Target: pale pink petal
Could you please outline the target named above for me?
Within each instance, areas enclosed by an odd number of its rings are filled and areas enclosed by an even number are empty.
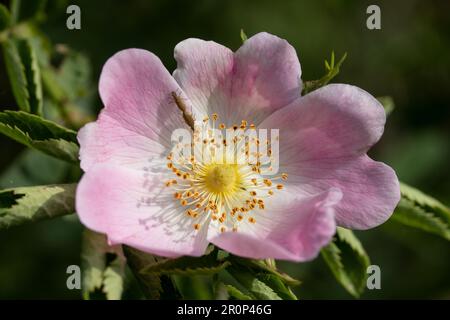
[[[374,227],[388,220],[399,200],[399,183],[394,171],[390,167],[372,160],[364,154],[382,136],[385,120],[385,113],[379,102],[368,93],[354,86],[335,84],[318,89],[272,115],[261,124],[260,128],[280,128],[280,171],[289,174],[288,184],[296,187],[299,193],[310,195],[335,187],[342,190],[343,198],[336,208],[336,218],[338,225],[356,229],[365,229]]]
[[[343,199],[336,207],[336,220],[339,226],[354,229],[369,229],[384,223],[392,214],[400,199],[399,182],[394,170],[383,163],[374,161],[364,154],[358,157],[330,159],[302,162],[301,167],[294,178],[304,192],[313,193],[325,190],[331,186],[341,189],[343,193]]]
[[[280,129],[280,140],[284,140],[284,145],[289,150],[282,150],[282,153],[297,154],[295,158],[285,157],[290,162],[297,162],[301,160],[311,160],[363,154],[378,141],[383,132],[386,119],[383,107],[375,98],[365,91],[357,87],[343,84],[330,84],[304,96],[285,108],[273,114],[261,124],[260,128]],[[295,146],[295,150],[291,149]]]
[[[192,38],[184,40],[175,46],[174,55],[177,62],[177,69],[173,72],[173,76],[191,101],[193,106],[193,112],[196,120],[202,120],[206,115],[210,115],[222,107],[229,104],[228,97],[230,90],[230,80],[233,69],[233,52],[229,49],[215,42]]]
[[[299,97],[301,92],[301,68],[294,48],[286,41],[267,33],[259,33],[246,41],[234,54],[227,48],[214,42],[195,39],[188,39],[178,44],[175,49],[175,57],[178,63],[174,76],[187,95],[193,102],[197,119],[216,112],[219,116],[219,120],[227,125],[240,124],[242,119],[257,124],[268,115]]]
[[[182,113],[175,103],[172,94],[174,92],[183,99],[184,103],[189,106],[190,102],[184,95],[177,83],[165,68],[157,57],[148,51],[139,49],[127,49],[117,53],[107,61],[102,70],[99,86],[100,94],[105,107],[96,122],[89,124],[81,130],[78,137],[81,147],[81,166],[85,170],[97,163],[109,162],[127,165],[140,165],[152,156],[170,148],[172,131],[177,128],[188,128],[182,117]]]
[[[235,53],[235,63],[232,84],[232,105],[234,109],[229,111],[231,116],[236,112],[236,108],[242,108],[245,113],[244,118],[257,123],[268,115],[276,110],[285,106],[299,97],[300,97],[302,88],[301,79],[301,67],[295,49],[285,40],[268,33],[263,32],[255,35],[248,39],[244,43]],[[240,120],[235,117],[236,121]]]
[[[212,224],[208,233],[208,240],[214,244],[227,251],[240,256],[257,259],[270,258],[298,261],[310,260],[316,257],[322,247],[329,243],[336,230],[333,207],[338,203],[341,197],[341,192],[337,189],[333,189],[311,197],[288,197],[284,194],[274,200],[263,210],[256,210],[254,216],[257,222],[253,223],[243,222],[236,232],[229,230],[222,232]]]
[[[79,130],[78,135],[78,140],[81,146],[80,151],[81,167],[84,171],[88,171],[94,165],[104,163],[122,165],[128,168],[132,168],[141,169],[156,157],[163,157],[168,153],[168,149],[157,141],[122,127],[120,122],[110,117],[106,113],[102,113],[96,122],[89,123]]]
[[[207,231],[207,223],[202,224],[202,229],[195,231],[192,219],[187,216],[178,202],[173,200],[173,190],[165,187],[163,181],[167,180],[168,170],[157,171],[158,166],[151,167],[145,171],[133,170],[118,166],[96,165],[83,176],[77,188],[76,201],[76,209],[82,223],[89,228],[99,232],[107,234],[109,240],[116,244],[125,244],[153,254],[169,257],[184,255],[201,256],[207,247],[206,235]]]

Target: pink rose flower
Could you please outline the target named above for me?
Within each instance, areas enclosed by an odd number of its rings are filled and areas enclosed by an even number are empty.
[[[299,261],[313,259],[332,238],[337,225],[353,229],[370,229],[389,219],[400,198],[399,183],[394,171],[385,164],[371,160],[365,153],[382,137],[386,118],[383,108],[372,95],[354,86],[342,84],[328,85],[301,97],[301,68],[294,48],[286,41],[266,33],[259,33],[249,39],[235,52],[215,42],[192,39],[184,40],[175,47],[176,71],[171,75],[156,56],[145,50],[129,49],[118,52],[106,62],[100,77],[99,90],[105,107],[96,122],[88,124],[79,132],[81,166],[85,173],[77,189],[76,208],[82,223],[90,229],[106,234],[111,243],[128,245],[153,254],[170,257],[184,255],[201,256],[210,242],[235,255],[253,258],[272,258]],[[209,128],[279,129],[279,173],[272,175],[260,164],[225,162],[219,163],[213,159],[197,161],[191,158],[181,162],[174,161],[172,134],[178,128],[191,129],[182,108]],[[204,145],[212,150],[224,142],[205,138]]]

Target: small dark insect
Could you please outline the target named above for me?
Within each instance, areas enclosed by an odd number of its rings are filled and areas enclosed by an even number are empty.
[[[182,112],[183,113],[183,117],[187,124],[194,130],[194,124],[195,122],[193,117],[189,112],[188,114],[187,108],[183,101],[183,100],[177,93],[173,91],[171,94],[175,102],[178,107]]]

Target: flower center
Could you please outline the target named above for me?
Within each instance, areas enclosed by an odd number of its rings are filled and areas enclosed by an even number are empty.
[[[228,230],[237,231],[239,226],[245,223],[256,223],[258,210],[265,210],[265,200],[276,192],[283,189],[283,185],[278,180],[287,180],[287,173],[276,176],[272,176],[272,167],[264,167],[261,159],[262,153],[252,150],[249,140],[253,140],[256,145],[267,145],[269,157],[273,159],[272,151],[267,140],[260,140],[254,137],[250,139],[238,133],[248,128],[256,132],[254,124],[247,126],[247,121],[243,120],[240,125],[234,125],[228,128],[223,123],[217,125],[218,114],[213,114],[211,118],[207,117],[203,120],[203,128],[195,128],[193,135],[193,141],[189,144],[178,143],[167,157],[167,167],[174,174],[174,178],[165,182],[166,187],[174,188],[174,201],[179,201],[180,205],[185,208],[186,215],[193,219],[193,228],[199,230],[202,224],[210,221],[217,226],[222,233]],[[236,133],[229,139],[225,139],[221,134],[217,134],[217,128]],[[191,154],[186,155],[186,146],[195,154],[195,150],[201,151],[202,156],[198,158]],[[249,155],[255,156],[251,161]],[[208,122],[212,119],[212,127]],[[270,178],[265,176],[270,174]]]
[[[221,193],[225,194],[227,193],[231,193],[236,190],[239,184],[240,179],[240,175],[238,170],[238,166],[234,164],[212,164],[206,170],[206,174],[204,178],[206,187],[210,192],[218,194]]]

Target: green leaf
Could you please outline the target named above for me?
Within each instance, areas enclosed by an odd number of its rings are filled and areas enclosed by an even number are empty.
[[[403,224],[412,227],[438,235],[450,241],[450,208],[449,208],[436,199],[414,188],[401,182],[400,187],[402,197],[392,217],[393,220]]]
[[[76,138],[76,132],[65,128],[57,124],[34,115],[19,111],[6,111],[0,113],[0,132],[22,144],[41,151],[57,158],[72,162],[77,162],[79,149]]]
[[[237,300],[252,300],[254,299],[250,296],[245,294],[241,291],[235,287],[229,284],[226,284],[224,285],[230,298]]]
[[[421,191],[408,185],[404,183],[400,183],[400,187],[402,198],[407,199],[413,202],[419,206],[428,209],[432,211],[447,223],[450,223],[450,208],[441,203],[440,201],[430,196],[425,194]]]
[[[380,96],[382,97],[377,97],[377,100],[382,104],[386,114],[386,116],[389,116],[391,112],[395,109],[395,104],[393,98],[390,96]]]
[[[42,69],[50,66],[51,64],[50,60],[52,55],[54,55],[54,48],[50,40],[46,34],[34,23],[25,23],[14,28],[14,36],[20,39],[27,39],[30,43],[36,53],[37,59],[42,71]]]
[[[29,98],[30,113],[42,115],[43,96],[40,70],[36,54],[33,48],[28,40],[22,39],[24,40],[18,40],[17,43],[18,49],[24,69],[27,83],[27,87]]]
[[[0,32],[6,29],[10,26],[10,14],[7,8],[2,4],[0,4]]]
[[[263,281],[266,284],[282,299],[285,300],[298,300],[298,299],[288,286],[287,287],[281,278],[273,274],[267,273],[259,273],[257,276],[259,280]]]
[[[121,298],[124,286],[125,265],[125,261],[123,256],[117,256],[109,265],[104,272],[103,291],[104,291],[108,300],[120,300]]]
[[[329,63],[326,59],[325,62],[325,68],[326,74],[321,78],[317,80],[305,81],[303,85],[302,95],[304,95],[319,88],[324,86],[330,82],[333,78],[339,74],[340,68],[347,56],[347,53],[344,54],[338,62],[339,63],[335,64],[335,56],[334,51],[331,54],[331,58]]]
[[[355,297],[359,297],[364,290],[366,285],[367,273],[367,268],[370,264],[369,258],[361,244],[352,231],[338,227],[334,240],[327,247],[323,248],[321,252],[322,256],[337,280],[349,293]]]
[[[243,29],[240,30],[240,36],[243,44],[248,38],[247,36]]]
[[[233,265],[226,270],[245,288],[257,299],[266,300],[281,300],[281,297],[268,285],[265,282],[258,279],[257,275],[245,268]]]
[[[214,250],[209,253],[200,257],[189,257],[187,256],[174,259],[166,259],[156,262],[144,267],[140,272],[144,274],[151,274],[182,275],[209,275],[217,273],[231,264],[227,261],[222,261],[217,259],[217,250]]]
[[[107,300],[120,300],[123,290],[125,267],[125,258],[122,252],[121,246],[109,246],[107,242],[106,236],[89,230],[85,229],[83,233],[83,242],[81,255],[83,271],[83,283],[82,287],[84,299],[88,299],[93,292],[100,290],[106,295]],[[109,253],[115,258],[109,262],[107,258]]]
[[[235,272],[240,272],[239,270],[243,271],[244,273],[249,272],[260,281],[261,281],[266,285],[271,288],[272,291],[282,299],[293,300],[298,300],[289,287],[290,286],[297,286],[301,282],[284,273],[280,272],[276,269],[275,262],[273,261],[262,260],[246,259],[232,255],[231,254],[228,258],[234,268]]]
[[[152,273],[144,273],[140,272],[143,268],[164,260],[164,258],[159,257],[149,254],[140,251],[127,246],[123,246],[124,253],[127,259],[127,262],[134,275],[137,279],[142,291],[147,299],[177,299],[181,297],[181,295],[178,291],[173,281],[169,276]]]
[[[17,103],[20,109],[24,111],[40,115],[42,112],[43,96],[42,91],[41,76],[36,54],[29,41],[25,39],[7,39],[3,44],[3,48],[6,65],[13,92]]]
[[[2,44],[3,52],[4,57],[7,71],[11,85],[12,90],[20,110],[28,112],[31,110],[29,102],[29,98],[30,98],[27,85],[27,79],[24,65],[23,64],[15,41],[10,39],[6,39]]]
[[[6,209],[10,208],[14,205],[18,204],[17,200],[23,197],[25,195],[23,194],[17,194],[12,190],[8,191],[0,191],[0,209]]]
[[[7,228],[25,223],[37,221],[74,213],[75,211],[74,204],[76,184],[63,184],[61,185],[52,185],[44,186],[24,187],[4,190],[0,192],[0,229]]]
[[[279,271],[269,266],[263,261],[260,260],[246,259],[235,256],[230,256],[229,260],[230,260],[232,264],[238,264],[243,265],[249,268],[255,272],[263,272],[271,274],[277,277],[285,284],[292,287],[300,285],[301,281],[293,278],[287,274]]]
[[[282,299],[289,300],[297,300],[297,297],[292,292],[289,286],[296,286],[300,284],[300,281],[292,278],[288,275],[277,270],[274,261],[246,259],[231,255],[227,258],[235,269],[235,273],[241,270],[246,270],[255,276],[259,280],[269,287]]]
[[[82,288],[84,297],[88,297],[90,293],[97,289],[101,290],[103,283],[103,273],[106,267],[106,259],[107,243],[104,235],[93,232],[87,229],[83,230],[81,258],[83,271],[83,279]]]
[[[10,5],[11,9],[12,23],[15,24],[19,22],[38,17],[38,15],[42,13],[46,3],[46,0],[12,0]]]

